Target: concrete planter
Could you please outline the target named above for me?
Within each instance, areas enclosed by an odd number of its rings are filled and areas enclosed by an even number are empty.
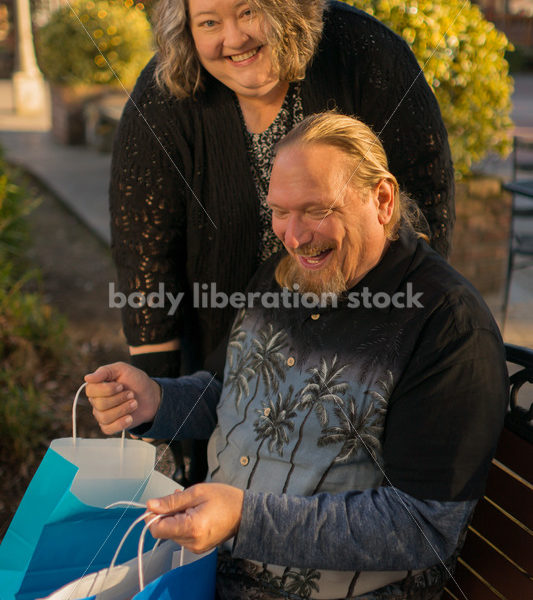
[[[484,177],[472,177],[456,184],[456,219],[450,263],[470,281],[482,293],[497,293],[503,289],[508,257],[508,245],[510,229],[511,203],[510,195],[502,191],[500,178],[482,176]]]
[[[101,152],[111,152],[115,131],[118,126],[123,109],[128,97],[124,91],[121,90],[110,93],[103,97],[87,102],[85,108],[85,140],[87,144]]]
[[[85,143],[85,122],[84,111],[87,103],[107,94],[110,88],[104,85],[88,85],[66,86],[51,83],[51,97],[52,131],[53,137],[62,144],[73,145]]]

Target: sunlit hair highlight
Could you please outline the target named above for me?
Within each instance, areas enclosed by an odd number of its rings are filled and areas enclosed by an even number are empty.
[[[279,80],[289,82],[304,79],[306,69],[316,50],[322,34],[325,0],[248,0],[249,7],[257,15],[264,19],[266,38],[272,49],[272,63],[275,69],[279,71]],[[189,97],[202,88],[202,68],[198,58],[189,25],[189,14],[187,0],[160,0],[154,13],[154,29],[156,42],[158,49],[158,60],[155,72],[155,78],[159,88],[166,89],[173,95],[179,98]]]
[[[396,178],[388,169],[388,161],[382,143],[370,128],[357,118],[344,115],[331,111],[308,116],[294,128],[276,145],[275,152],[277,153],[283,148],[293,145],[305,145],[318,144],[332,146],[342,151],[348,159],[347,172],[347,185],[365,192],[372,192],[382,180],[386,180],[392,185],[394,192],[394,204],[391,219],[384,227],[386,237],[390,240],[396,240],[401,219],[411,229],[416,230],[416,223],[421,220],[421,212],[417,205],[404,193],[400,191]],[[426,238],[425,234],[418,234]]]

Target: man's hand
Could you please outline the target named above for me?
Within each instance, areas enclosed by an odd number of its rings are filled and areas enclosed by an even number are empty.
[[[134,427],[146,422],[152,421],[159,407],[161,396],[160,386],[142,371],[126,363],[120,362],[99,367],[94,373],[86,375],[84,379],[88,384],[85,389],[88,398],[93,408],[93,414],[103,433],[109,435],[130,427]]]
[[[152,534],[155,538],[171,539],[195,553],[199,554],[209,550],[236,535],[241,521],[244,492],[238,488],[224,484],[212,483],[202,483],[165,497],[148,501],[147,508],[155,514],[169,514],[149,527]],[[146,522],[154,517],[148,516]]]

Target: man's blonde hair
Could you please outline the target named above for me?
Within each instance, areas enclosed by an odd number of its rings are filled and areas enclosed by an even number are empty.
[[[415,230],[415,223],[422,217],[418,207],[407,195],[400,191],[396,177],[389,171],[387,156],[380,140],[369,127],[355,117],[347,116],[331,111],[307,117],[278,142],[275,149],[276,153],[286,146],[320,144],[335,147],[342,151],[348,159],[347,178],[346,184],[367,192],[373,191],[380,182],[385,180],[391,183],[394,191],[394,204],[391,219],[384,227],[386,237],[391,240],[397,239],[400,220],[403,219],[407,226]]]
[[[248,0],[249,7],[255,14],[263,17],[265,22],[265,34],[272,50],[272,65],[278,72],[280,81],[296,81],[304,78],[306,69],[316,50],[322,34],[325,0]],[[190,29],[188,4],[187,0],[160,0],[155,12],[155,36],[158,49],[158,60],[155,72],[156,81],[159,86],[179,98],[189,97],[202,87],[202,70]]]

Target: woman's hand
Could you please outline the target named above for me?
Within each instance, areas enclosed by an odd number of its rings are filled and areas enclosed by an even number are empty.
[[[162,498],[149,500],[147,504],[147,509],[156,514],[169,514],[149,527],[152,534],[155,538],[171,539],[195,553],[199,554],[207,551],[236,535],[241,521],[244,492],[240,489],[229,485],[214,483],[204,483],[195,485],[184,490]],[[154,517],[148,516],[146,522]]]
[[[142,371],[126,363],[120,362],[99,367],[92,373],[85,376],[85,380],[88,384],[85,389],[86,394],[93,408],[93,414],[103,433],[109,435],[153,420],[159,406],[161,398],[161,391],[159,385]]]

